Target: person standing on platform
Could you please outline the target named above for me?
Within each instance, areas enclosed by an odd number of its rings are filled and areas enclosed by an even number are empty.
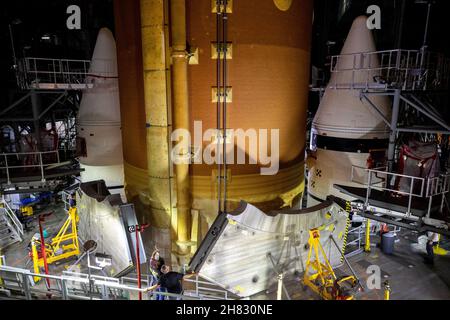
[[[434,264],[434,248],[439,242],[439,234],[437,233],[432,232],[428,232],[428,238],[426,246],[427,255],[425,259],[425,263],[432,265]]]
[[[156,246],[155,245],[155,249],[152,254],[150,260],[150,265],[149,269],[151,274],[151,282],[150,286],[152,286],[158,283],[160,278],[162,274],[161,269],[165,262],[163,258],[160,256],[160,252]],[[160,295],[156,295],[156,300],[164,300],[164,297]],[[163,291],[159,288],[157,288],[156,291]]]
[[[158,288],[163,289],[163,288],[169,293],[173,294],[182,295],[183,291],[182,281],[186,279],[190,278],[196,275],[196,273],[184,274],[172,271],[171,272],[171,267],[167,265],[163,265],[161,269],[162,274],[159,279],[158,284],[155,285],[146,289],[146,291],[150,291],[154,290]],[[169,300],[181,300],[181,298],[173,297],[169,297]]]

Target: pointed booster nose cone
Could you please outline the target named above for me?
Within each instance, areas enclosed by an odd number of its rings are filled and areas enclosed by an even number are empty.
[[[387,127],[381,118],[366,101],[360,99],[360,89],[335,89],[335,85],[364,84],[368,81],[373,82],[374,72],[366,70],[370,66],[371,70],[380,66],[376,54],[366,55],[367,59],[362,59],[360,53],[376,52],[375,43],[371,31],[367,28],[365,15],[355,19],[336,65],[337,72],[333,72],[329,84],[313,121],[313,129],[320,135],[356,139],[384,139],[388,137],[389,132]],[[390,114],[390,99],[382,96],[374,96],[370,99],[377,105],[381,112],[389,118]],[[355,71],[355,68],[366,69]]]
[[[365,15],[355,19],[336,64],[329,83],[312,124],[311,141],[311,147],[317,150],[315,164],[309,169],[308,184],[308,206],[317,204],[317,200],[324,200],[329,195],[334,195],[350,200],[350,198],[337,190],[333,185],[337,184],[362,186],[351,182],[352,166],[356,166],[366,168],[370,150],[387,148],[389,131],[382,119],[373,109],[368,102],[360,98],[361,89],[349,89],[351,84],[358,85],[364,85],[368,82],[374,82],[375,71],[370,71],[379,67],[379,61],[376,54],[360,54],[377,51],[371,31],[367,28]],[[390,119],[390,100],[387,96],[370,96],[371,100],[386,117]],[[354,179],[364,181],[364,171],[356,171]]]
[[[99,179],[104,179],[108,186],[123,184],[123,162],[121,129],[120,106],[118,83],[116,48],[115,40],[110,30],[103,28],[99,31],[90,67],[87,81],[93,84],[93,88],[84,90],[78,116],[78,136],[85,139],[87,156],[79,159],[85,170],[82,174],[82,181],[89,181]]]
[[[367,16],[358,16],[354,21],[352,25],[342,50],[340,54],[350,54],[362,52],[371,52],[376,51],[376,47],[371,30],[367,26]]]
[[[117,65],[116,48],[116,44],[112,32],[106,28],[102,28],[99,32],[91,61],[90,74],[98,76],[111,77],[117,77]]]

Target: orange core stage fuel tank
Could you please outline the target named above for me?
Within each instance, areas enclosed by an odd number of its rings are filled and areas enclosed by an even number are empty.
[[[304,168],[305,134],[308,95],[311,31],[312,27],[313,1],[308,0],[286,1],[263,0],[228,1],[227,52],[227,128],[244,132],[244,138],[239,140],[237,134],[229,141],[227,133],[227,142],[235,147],[228,147],[227,160],[235,160],[228,165],[227,176],[228,180],[227,197],[230,204],[245,200],[263,209],[271,209],[295,204],[300,198],[304,187]],[[191,51],[196,53],[197,61],[191,61],[189,68],[189,103],[191,107],[191,133],[204,132],[216,128],[216,77],[217,49],[215,1],[207,0],[189,0],[187,4],[187,36]],[[191,184],[194,208],[217,213],[217,187],[215,183],[217,176],[217,165],[209,165],[203,162],[191,164]],[[276,167],[275,163],[263,164],[260,157],[256,159],[251,154],[251,131],[257,135],[258,151],[262,146],[261,136],[265,135],[267,130],[268,152],[274,159],[277,147],[279,155],[279,169],[275,174],[261,175],[261,168]],[[193,150],[205,149],[211,141],[206,137],[200,146],[193,142]],[[238,163],[238,153],[245,151],[245,164]],[[275,129],[280,131],[278,139],[272,135]]]
[[[216,0],[129,0],[125,1],[115,0],[114,6],[115,13],[124,158],[125,184],[128,200],[134,203],[140,220],[150,222],[158,231],[154,234],[170,235],[172,243],[183,244],[199,241],[218,213],[217,164],[208,162],[198,150],[205,150],[219,137],[208,136],[206,132],[216,129],[217,73]],[[241,130],[241,140],[227,140],[234,162],[227,166],[227,197],[230,209],[242,199],[264,210],[299,204],[304,188],[304,161],[313,7],[313,0],[229,0],[227,10],[228,19],[226,35],[229,49],[227,55],[227,129]],[[184,167],[173,163],[172,152],[176,143],[171,137],[178,128],[188,129],[195,161]],[[239,149],[244,156],[244,163],[236,163]],[[268,174],[262,174],[263,169],[274,169]],[[256,144],[257,158],[253,151]]]

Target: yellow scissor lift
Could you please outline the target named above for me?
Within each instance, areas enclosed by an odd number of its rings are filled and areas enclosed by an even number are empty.
[[[303,281],[304,286],[311,288],[316,293],[326,300],[353,300],[354,296],[348,292],[355,288],[359,283],[358,279],[353,275],[337,278],[335,273],[330,263],[320,242],[320,233],[318,229],[313,229],[309,231],[310,235],[308,243],[309,243],[309,250]]]
[[[76,208],[73,207],[68,210],[68,217],[56,236],[52,239],[50,243],[45,243],[46,261],[48,265],[64,259],[79,255],[80,253],[77,231],[77,223],[79,219]],[[41,243],[39,239],[33,237],[31,241],[32,256],[34,268],[34,273],[39,274],[40,272],[40,268],[44,267],[44,260],[42,256],[40,257],[38,253],[38,247]],[[37,282],[42,278],[36,276],[33,281]]]

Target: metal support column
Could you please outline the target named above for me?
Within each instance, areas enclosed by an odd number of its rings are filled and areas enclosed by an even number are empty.
[[[174,130],[182,129],[186,130],[190,130],[189,107],[188,80],[188,67],[189,57],[186,46],[187,37],[186,16],[186,2],[183,0],[170,0],[172,52],[173,106],[173,116]],[[181,144],[180,153],[176,155],[179,159],[175,165],[177,192],[177,235],[178,253],[182,256],[187,256],[190,252],[189,245],[191,230],[191,205],[189,167],[191,152],[188,140],[179,142]]]
[[[65,300],[69,300],[68,295],[68,293],[66,281],[67,280],[63,279],[61,281],[61,285],[62,299]]]
[[[397,132],[397,126],[399,113],[400,103],[401,89],[396,89],[394,95],[392,113],[390,131],[389,143],[388,152],[388,171],[392,173],[394,168],[395,154],[395,147]],[[390,185],[390,181],[386,182]]]
[[[370,240],[370,228],[371,224],[370,223],[370,219],[366,219],[366,228],[365,241],[365,245],[364,250],[365,252],[369,252],[371,251]]]
[[[0,248],[0,267],[1,267],[3,263],[2,264],[4,256],[2,256],[2,253]],[[2,287],[4,283],[2,278],[0,276],[0,288]]]
[[[24,274],[22,274],[22,279],[24,294],[27,300],[32,300],[32,295],[31,295],[29,279],[28,280],[28,275]]]
[[[391,288],[388,280],[387,279],[384,283],[384,300],[390,300],[390,298]]]
[[[41,104],[40,98],[34,89],[33,91],[32,89],[31,94],[32,109],[33,115],[33,120],[34,130],[37,142],[38,151],[41,150],[41,145],[40,124],[39,118],[40,114]]]
[[[278,275],[278,279],[277,296],[277,300],[282,300],[283,283],[283,273],[282,273]]]

